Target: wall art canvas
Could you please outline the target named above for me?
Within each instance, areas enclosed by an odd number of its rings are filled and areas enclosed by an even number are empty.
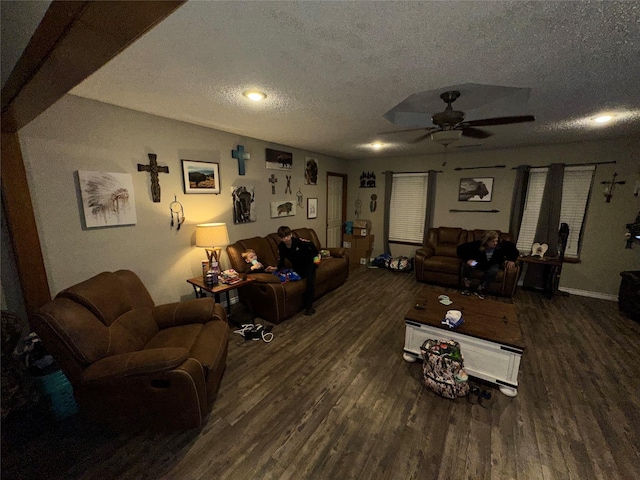
[[[293,153],[269,149],[266,149],[266,169],[286,170],[288,171],[292,170],[292,154]]]
[[[317,185],[318,177],[318,160],[314,158],[306,157],[305,162],[305,185]]]
[[[275,218],[293,216],[296,214],[296,203],[290,201],[271,202],[271,218]]]
[[[308,198],[307,201],[307,218],[310,219],[314,219],[318,217],[318,198]]]
[[[459,195],[459,201],[484,202],[491,202],[493,191],[493,184],[494,178],[486,177],[480,178],[460,178]]]
[[[257,220],[254,201],[255,197],[254,187],[250,186],[232,186],[233,214],[234,224],[240,224],[254,222]]]
[[[182,164],[184,194],[220,194],[220,185],[219,164],[214,162],[209,162],[189,160],[181,160]]]
[[[137,222],[132,174],[89,171],[78,171],[78,175],[82,201],[85,224],[87,228],[127,225],[135,225]]]

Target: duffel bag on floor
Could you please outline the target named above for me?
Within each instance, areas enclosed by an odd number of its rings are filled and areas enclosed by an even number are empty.
[[[469,386],[467,380],[467,376],[463,369],[463,358],[460,349],[459,343],[452,340],[448,341],[441,340],[427,339],[421,347],[421,353],[423,360],[423,379],[428,388],[446,398],[453,399],[460,396],[466,396],[469,392]]]

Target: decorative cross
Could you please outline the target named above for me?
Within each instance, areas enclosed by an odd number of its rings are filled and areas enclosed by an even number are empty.
[[[610,203],[615,185],[622,185],[626,183],[626,181],[614,181],[618,174],[615,171],[611,181],[602,181],[601,184],[606,185],[604,190],[604,194],[606,199],[606,203]]]
[[[240,145],[237,145],[237,150],[232,150],[232,157],[238,159],[238,167],[240,176],[245,176],[245,160],[250,160],[250,154],[244,151],[244,146]]]
[[[275,194],[275,183],[278,181],[274,174],[271,174],[271,176],[268,181],[272,184],[272,194]]]
[[[292,175],[286,175],[287,183],[287,185],[285,189],[285,193],[286,195],[288,189],[290,195],[291,194],[292,194],[291,186],[290,184]]]
[[[161,195],[161,191],[159,182],[158,173],[169,173],[169,166],[158,166],[157,161],[157,155],[149,153],[148,156],[150,161],[150,165],[137,164],[138,171],[143,171],[150,172],[151,178],[151,186],[152,198],[153,202],[158,203],[160,202]]]

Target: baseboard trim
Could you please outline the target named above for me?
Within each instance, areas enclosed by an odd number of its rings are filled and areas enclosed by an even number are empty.
[[[564,287],[560,287],[559,290],[573,295],[581,296],[600,299],[612,301],[618,302],[618,296],[614,295],[588,291]]]

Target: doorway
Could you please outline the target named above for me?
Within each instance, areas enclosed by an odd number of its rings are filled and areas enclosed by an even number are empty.
[[[343,174],[327,172],[327,208],[326,217],[327,221],[326,228],[326,244],[327,248],[336,248],[342,246],[342,239],[343,225],[346,220],[347,198],[347,175]]]

